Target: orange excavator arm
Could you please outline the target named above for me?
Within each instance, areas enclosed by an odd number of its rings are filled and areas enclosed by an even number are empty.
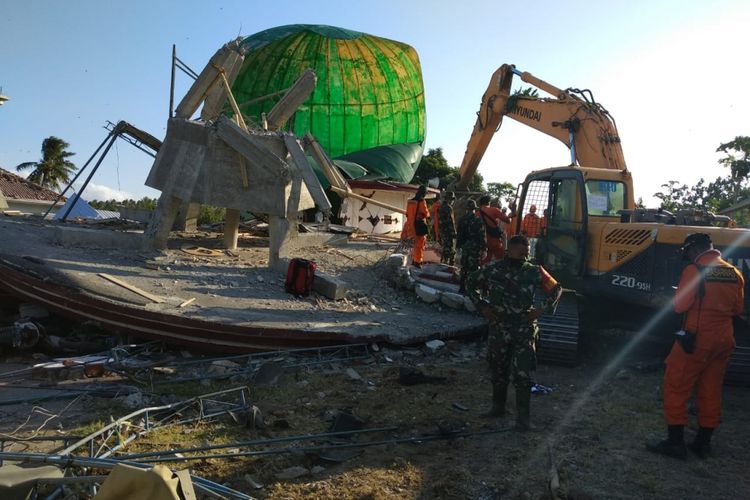
[[[571,165],[627,171],[619,137],[614,120],[604,107],[594,101],[590,91],[573,89],[562,90],[526,72],[521,72],[512,65],[504,64],[493,73],[490,83],[482,98],[481,106],[459,172],[460,178],[456,186],[456,190],[463,190],[473,176],[494,134],[500,128],[504,115],[562,141],[571,151]],[[553,96],[549,99],[521,94],[509,94],[514,74],[524,81]]]

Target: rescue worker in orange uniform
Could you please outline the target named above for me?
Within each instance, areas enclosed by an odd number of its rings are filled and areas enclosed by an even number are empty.
[[[430,208],[430,216],[433,222],[433,239],[438,242],[440,242],[440,230],[438,213],[442,202],[442,198],[445,194],[441,194],[432,204]]]
[[[537,209],[536,205],[531,205],[528,213],[524,217],[521,223],[521,234],[527,236],[527,238],[538,238],[541,232],[541,219],[536,213]]]
[[[424,199],[427,191],[427,187],[422,185],[418,188],[414,197],[407,202],[406,211],[406,220],[402,230],[401,239],[413,239],[412,256],[412,266],[421,267],[424,252],[426,244],[426,239],[428,231],[428,227],[426,220],[429,216],[429,211],[426,203]]]
[[[502,228],[502,224],[508,224],[511,222],[510,218],[497,207],[490,206],[491,196],[485,195],[479,199],[479,214],[485,226],[487,251],[485,256],[481,263],[482,265],[494,260],[500,260],[504,257],[505,251],[505,234]]]
[[[676,341],[666,361],[666,369],[663,382],[663,407],[668,429],[668,439],[661,441],[646,442],[647,450],[685,460],[688,448],[700,458],[706,458],[710,453],[710,443],[713,431],[720,424],[722,382],[731,354],[735,347],[732,317],[742,312],[744,297],[744,278],[739,270],[721,258],[721,253],[714,249],[709,234],[695,233],[686,238],[682,247],[683,257],[692,262],[683,270],[673,302],[674,311],[684,314],[682,329],[678,332]],[[693,442],[686,447],[684,440],[684,428],[688,419],[687,403],[694,388],[697,388],[698,431]]]

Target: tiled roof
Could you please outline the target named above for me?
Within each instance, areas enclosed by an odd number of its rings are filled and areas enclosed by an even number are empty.
[[[6,199],[25,200],[53,201],[57,199],[58,193],[29,181],[20,176],[0,168],[0,189]],[[65,201],[66,197],[61,199]]]

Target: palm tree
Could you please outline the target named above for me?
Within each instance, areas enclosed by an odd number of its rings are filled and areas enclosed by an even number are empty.
[[[76,153],[65,151],[70,144],[55,136],[51,136],[43,140],[41,151],[42,151],[42,159],[37,162],[27,162],[17,165],[15,170],[20,171],[33,167],[34,169],[27,178],[28,180],[44,187],[59,191],[61,183],[66,184],[70,182],[70,177],[77,167],[67,159]]]

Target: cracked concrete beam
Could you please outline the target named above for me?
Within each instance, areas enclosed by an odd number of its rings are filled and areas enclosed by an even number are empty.
[[[222,68],[227,75],[234,60],[232,54],[238,54],[242,37],[237,39],[224,45],[214,54],[198,77],[194,82],[175,110],[176,117],[189,119],[197,110],[215,85],[222,86],[220,73]]]

